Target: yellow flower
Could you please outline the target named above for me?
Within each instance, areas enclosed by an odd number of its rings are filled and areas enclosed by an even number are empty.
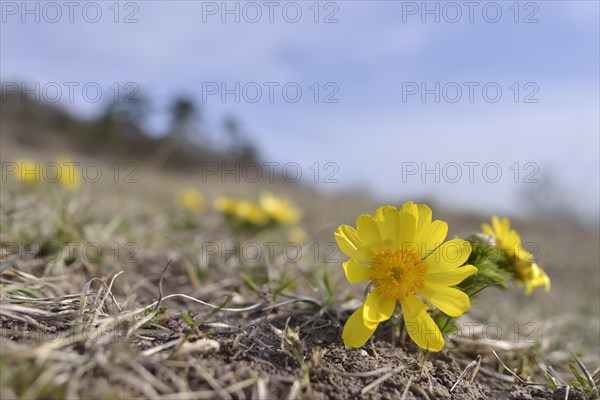
[[[215,199],[214,204],[215,209],[223,214],[228,215],[234,215],[236,210],[237,202],[235,199],[228,197],[220,196]]]
[[[204,197],[201,192],[192,188],[187,188],[180,191],[177,199],[179,204],[186,209],[196,213],[200,213],[204,211],[205,204]]]
[[[538,266],[537,263],[529,262],[518,262],[515,267],[516,272],[516,276],[515,280],[517,284],[524,285],[526,294],[530,295],[535,287],[544,286],[546,292],[550,291],[551,283],[549,278],[543,269]]]
[[[81,178],[75,162],[72,161],[67,158],[61,158],[56,161],[58,165],[60,175],[59,176],[59,183],[65,188],[69,190],[74,190],[78,188],[81,184]]]
[[[41,180],[41,166],[39,162],[28,160],[18,160],[16,163],[15,178],[22,183],[27,184],[39,183]]]
[[[486,223],[482,224],[482,228],[483,232],[491,236],[496,241],[497,245],[509,255],[523,261],[530,261],[534,256],[522,247],[520,235],[514,230],[510,228],[510,222],[506,217],[501,220],[496,216],[492,216],[492,226]]]
[[[484,223],[482,227],[483,232],[491,236],[495,241],[498,247],[506,253],[514,264],[515,282],[519,285],[524,285],[526,294],[530,295],[535,287],[544,286],[546,292],[550,291],[550,280],[546,273],[533,260],[533,255],[523,248],[519,234],[514,230],[510,228],[510,222],[506,217],[501,220],[496,216],[492,216],[492,226]]]
[[[263,212],[263,210],[255,202],[245,200],[241,200],[236,203],[235,209],[235,216],[243,222],[248,222],[252,224],[257,226],[266,225],[269,221],[269,216]]]
[[[284,225],[293,224],[299,221],[301,217],[301,213],[299,209],[283,199],[275,196],[270,193],[266,192],[261,194],[259,204],[263,211],[276,222]]]
[[[269,217],[256,203],[244,200],[237,202],[235,212],[235,217],[242,222],[248,222],[252,224],[257,226],[261,226],[266,225],[269,221]]]
[[[355,311],[345,324],[342,337],[347,347],[360,347],[371,337],[379,323],[390,319],[398,302],[401,306],[408,334],[419,347],[437,352],[443,348],[444,340],[438,327],[427,311],[429,307],[421,300],[423,299],[449,316],[456,317],[462,315],[470,306],[469,297],[462,291],[453,287],[478,271],[476,267],[469,265],[462,266],[469,257],[471,250],[470,243],[459,238],[443,243],[447,234],[447,223],[437,220],[432,222],[432,211],[427,205],[407,202],[398,210],[392,206],[383,206],[376,210],[375,217],[363,214],[357,218],[357,229],[343,224],[336,230],[335,237],[341,251],[351,258],[342,265],[349,283],[369,282],[373,289],[367,296],[363,305]]]
[[[258,226],[263,226],[269,223],[269,216],[263,211],[259,205],[254,202],[243,200],[238,200],[228,197],[222,196],[215,199],[214,205],[217,210],[223,214],[231,218],[235,223],[242,224],[248,224]]]
[[[281,224],[291,224],[299,220],[301,214],[298,209],[284,200],[276,197],[268,193],[263,193],[260,198],[259,204],[253,201],[243,200],[238,200],[227,197],[220,197],[215,200],[214,205],[217,210],[223,214],[233,219],[233,221],[242,224],[248,224],[263,227],[273,222]]]

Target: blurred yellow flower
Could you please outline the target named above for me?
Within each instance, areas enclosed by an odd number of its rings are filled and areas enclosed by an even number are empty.
[[[184,208],[188,210],[196,213],[200,213],[204,211],[205,205],[204,197],[201,192],[195,189],[191,188],[187,188],[180,191],[177,198],[178,203]]]
[[[506,217],[501,220],[496,216],[492,216],[492,226],[486,223],[482,224],[482,228],[483,232],[491,236],[496,242],[498,246],[510,256],[515,257],[522,261],[530,261],[534,256],[522,247],[520,235],[514,230],[510,228],[510,222]]]
[[[527,295],[531,294],[534,288],[544,286],[546,292],[550,291],[551,284],[548,275],[533,260],[533,255],[522,247],[520,235],[514,230],[510,228],[510,222],[506,217],[501,220],[496,216],[492,216],[492,225],[484,223],[482,227],[483,232],[489,235],[493,238],[500,249],[505,252],[513,264],[515,275],[514,279],[516,284],[525,286],[525,291]]]
[[[242,222],[248,222],[254,225],[258,226],[262,226],[266,225],[269,221],[269,217],[256,203],[244,200],[237,202],[235,210],[235,216]]]
[[[236,210],[237,202],[235,199],[228,197],[222,196],[218,196],[214,201],[214,205],[215,209],[223,214],[231,216],[235,214]]]
[[[461,239],[453,239],[443,244],[447,234],[447,223],[437,220],[432,222],[432,211],[427,205],[407,202],[399,210],[392,206],[383,206],[376,210],[375,217],[363,214],[357,218],[357,229],[343,224],[336,230],[335,237],[341,251],[351,258],[342,265],[350,284],[369,281],[373,289],[367,296],[363,305],[346,322],[342,336],[345,345],[349,347],[361,347],[371,337],[379,323],[390,319],[398,302],[401,306],[408,334],[419,347],[433,351],[440,351],[445,343],[441,332],[427,311],[429,307],[421,300],[424,299],[447,315],[454,317],[462,315],[470,306],[469,296],[458,289],[453,287],[478,271],[476,267],[464,264],[472,251],[469,242]]]
[[[214,207],[221,213],[230,218],[237,224],[245,224],[254,225],[258,227],[266,225],[269,221],[269,217],[259,206],[259,205],[253,202],[245,200],[237,200],[229,197],[221,196],[214,200]]]
[[[27,184],[39,183],[41,180],[41,175],[42,175],[40,163],[30,160],[16,160],[15,178],[22,183]]]
[[[259,203],[247,200],[237,200],[229,197],[221,196],[214,200],[214,207],[221,213],[230,218],[230,221],[242,225],[253,225],[256,227],[265,227],[273,223],[285,225],[292,224],[300,219],[301,213],[297,208],[286,201],[276,197],[269,193],[263,193],[260,197]]]
[[[550,279],[543,269],[538,266],[537,263],[531,262],[525,262],[519,261],[515,267],[516,273],[515,282],[520,285],[525,285],[525,294],[530,295],[536,287],[544,286],[546,292],[550,291],[551,285]]]
[[[277,223],[285,225],[293,224],[299,221],[301,217],[301,211],[296,207],[285,200],[277,197],[267,192],[261,194],[259,204],[263,211]]]
[[[296,226],[294,226],[288,230],[288,240],[293,243],[301,244],[305,241],[307,237],[307,233],[306,232],[303,228]]]
[[[80,174],[76,166],[76,163],[67,158],[61,158],[55,161],[58,165],[59,173],[59,183],[65,188],[69,190],[74,190],[78,188],[81,184],[81,179]]]

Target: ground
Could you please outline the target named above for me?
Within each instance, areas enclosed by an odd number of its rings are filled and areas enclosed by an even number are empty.
[[[592,375],[600,365],[599,266],[599,231],[563,221],[513,221],[523,237],[539,246],[538,259],[552,280],[552,292],[525,296],[522,288],[484,291],[459,323],[474,328],[448,338],[446,348],[437,354],[420,351],[398,328],[398,317],[380,327],[371,341],[361,349],[346,349],[341,339],[342,325],[360,301],[365,286],[348,284],[340,268],[345,256],[333,252],[333,230],[341,223],[353,224],[360,213],[372,213],[380,203],[361,193],[322,194],[309,187],[279,183],[239,184],[219,181],[201,182],[197,175],[166,175],[141,166],[138,183],[115,182],[108,164],[102,164],[106,174],[98,184],[87,183],[72,193],[50,183],[27,187],[10,180],[1,184],[2,258],[0,324],[1,331],[0,398],[288,398],[327,399],[342,398],[581,399],[595,396],[579,386],[568,364],[583,373],[571,350]],[[298,256],[283,253],[288,229],[278,228],[256,234],[234,232],[209,205],[218,194],[255,198],[262,189],[285,195],[304,210],[302,225],[309,235]],[[431,202],[435,217],[449,222],[451,236],[477,231],[490,217],[444,209],[442,203]],[[207,200],[208,210],[198,215],[181,209],[175,202],[177,191],[189,185],[201,189]],[[478,356],[482,357],[476,375],[472,369],[459,376]],[[272,260],[267,254],[266,243],[277,243]]]

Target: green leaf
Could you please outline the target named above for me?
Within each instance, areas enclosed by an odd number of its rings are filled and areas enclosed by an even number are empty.
[[[185,313],[181,315],[181,317],[188,326],[193,329],[196,329],[196,327],[195,323],[193,319],[188,313]]]
[[[586,379],[585,378],[586,383],[584,387],[588,389],[591,392],[598,392],[598,389],[592,376],[589,371],[573,351],[569,350],[569,351],[573,357],[584,374]],[[573,372],[574,366],[571,368],[572,364],[570,364],[570,367]],[[581,376],[579,374],[575,369],[575,372],[577,372],[577,376]],[[579,382],[579,378],[577,378],[578,380]]]
[[[252,291],[256,293],[260,294],[260,289],[257,284],[253,281],[251,277],[245,274],[241,274],[240,276],[245,285]]]

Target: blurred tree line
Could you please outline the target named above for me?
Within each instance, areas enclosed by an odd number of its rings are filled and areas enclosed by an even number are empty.
[[[60,146],[64,149],[91,156],[143,161],[153,164],[162,169],[193,169],[205,161],[226,162],[258,162],[258,151],[236,117],[225,117],[220,123],[219,132],[207,132],[200,129],[205,119],[204,110],[190,97],[178,96],[171,101],[166,110],[169,120],[167,130],[159,135],[149,133],[147,127],[152,105],[147,97],[138,95],[134,101],[123,99],[105,104],[99,116],[91,119],[78,118],[57,103],[44,102],[34,98],[29,93],[0,91],[1,100],[0,117],[2,121],[2,137],[9,137],[22,145],[42,148]],[[211,144],[209,138],[216,138],[220,144],[227,142],[227,146]]]

